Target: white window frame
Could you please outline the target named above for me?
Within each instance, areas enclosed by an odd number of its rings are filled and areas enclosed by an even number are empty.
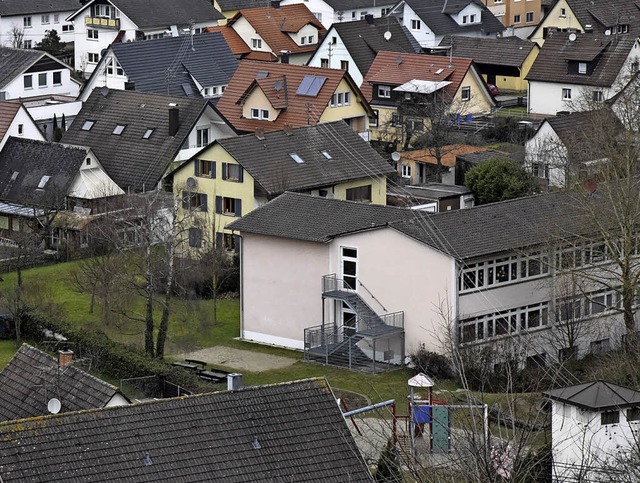
[[[535,16],[533,11],[529,11],[531,12],[526,12],[525,17],[525,22],[528,23],[533,23],[535,19]]]
[[[562,100],[566,101],[570,101],[572,98],[572,92],[571,88],[562,88]]]
[[[253,38],[251,39],[252,49],[261,49],[262,47],[262,39],[257,38]]]
[[[516,14],[515,16],[514,14],[514,19],[513,23],[516,24],[522,23],[521,22],[521,16],[520,14]]]
[[[391,98],[391,86],[387,85],[378,85],[378,97],[380,98],[384,98],[386,99]]]
[[[461,100],[466,102],[467,101],[471,100],[471,87],[469,86],[463,86],[461,89]]]
[[[98,40],[99,38],[99,33],[98,29],[89,29],[91,28],[87,29],[87,39],[90,40]]]
[[[30,16],[26,16],[24,17],[23,18],[23,28],[31,28],[32,26],[32,17]]]
[[[97,53],[87,52],[88,63],[94,64],[97,64],[99,61],[99,54]]]
[[[421,20],[419,19],[411,19],[410,23],[411,27],[411,30],[418,31],[421,29]]]
[[[196,147],[204,147],[209,145],[210,129],[209,127],[202,127],[200,128],[196,128]]]
[[[587,63],[585,62],[578,62],[578,73],[581,74],[586,74],[587,72]]]
[[[402,163],[401,166],[401,177],[406,178],[411,178],[412,174],[412,168],[411,164]]]
[[[41,23],[42,25],[46,25],[50,24],[50,14],[44,14],[42,15],[41,16]]]

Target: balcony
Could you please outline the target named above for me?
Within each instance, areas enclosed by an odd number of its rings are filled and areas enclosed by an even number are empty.
[[[120,19],[115,19],[104,17],[92,17],[88,16],[84,18],[86,26],[91,27],[97,27],[116,30],[120,30]]]

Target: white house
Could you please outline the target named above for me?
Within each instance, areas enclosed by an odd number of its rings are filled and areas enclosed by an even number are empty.
[[[224,17],[206,0],[182,0],[179,8],[175,8],[175,3],[170,0],[157,0],[153,2],[153,9],[149,8],[151,4],[143,0],[92,0],[83,4],[67,18],[75,27],[75,43],[74,64],[76,70],[90,75],[99,61],[103,51],[112,43],[161,38],[165,36],[176,36],[191,32],[198,33],[207,26],[215,26]]]
[[[0,101],[0,152],[10,136],[41,141],[45,141],[45,137],[36,124],[25,107],[17,101]]]
[[[0,46],[30,48],[35,47],[43,38],[48,30],[56,30],[62,42],[74,42],[74,25],[65,19],[78,8],[79,1],[75,0],[57,0],[53,2],[48,2],[37,0],[3,0],[0,4]]]
[[[640,392],[603,381],[596,381],[548,391],[543,394],[551,400],[553,465],[552,482],[565,483],[592,481],[634,481],[629,469],[638,470],[638,433],[640,429]]]
[[[344,22],[350,22],[364,19],[366,15],[371,15],[375,18],[381,18],[388,14],[397,1],[383,0],[376,2],[369,0],[281,0],[280,5],[287,5],[304,3],[323,25],[327,30],[334,24]]]

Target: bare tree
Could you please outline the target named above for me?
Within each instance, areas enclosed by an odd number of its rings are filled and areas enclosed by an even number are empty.
[[[14,48],[23,48],[24,33],[24,29],[15,24],[11,26],[10,35],[11,46]]]

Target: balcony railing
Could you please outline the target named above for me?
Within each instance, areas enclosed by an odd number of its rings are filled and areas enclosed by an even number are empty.
[[[120,19],[115,19],[103,17],[94,17],[86,16],[85,19],[85,25],[92,27],[98,27],[111,29],[118,30],[120,29]]]

